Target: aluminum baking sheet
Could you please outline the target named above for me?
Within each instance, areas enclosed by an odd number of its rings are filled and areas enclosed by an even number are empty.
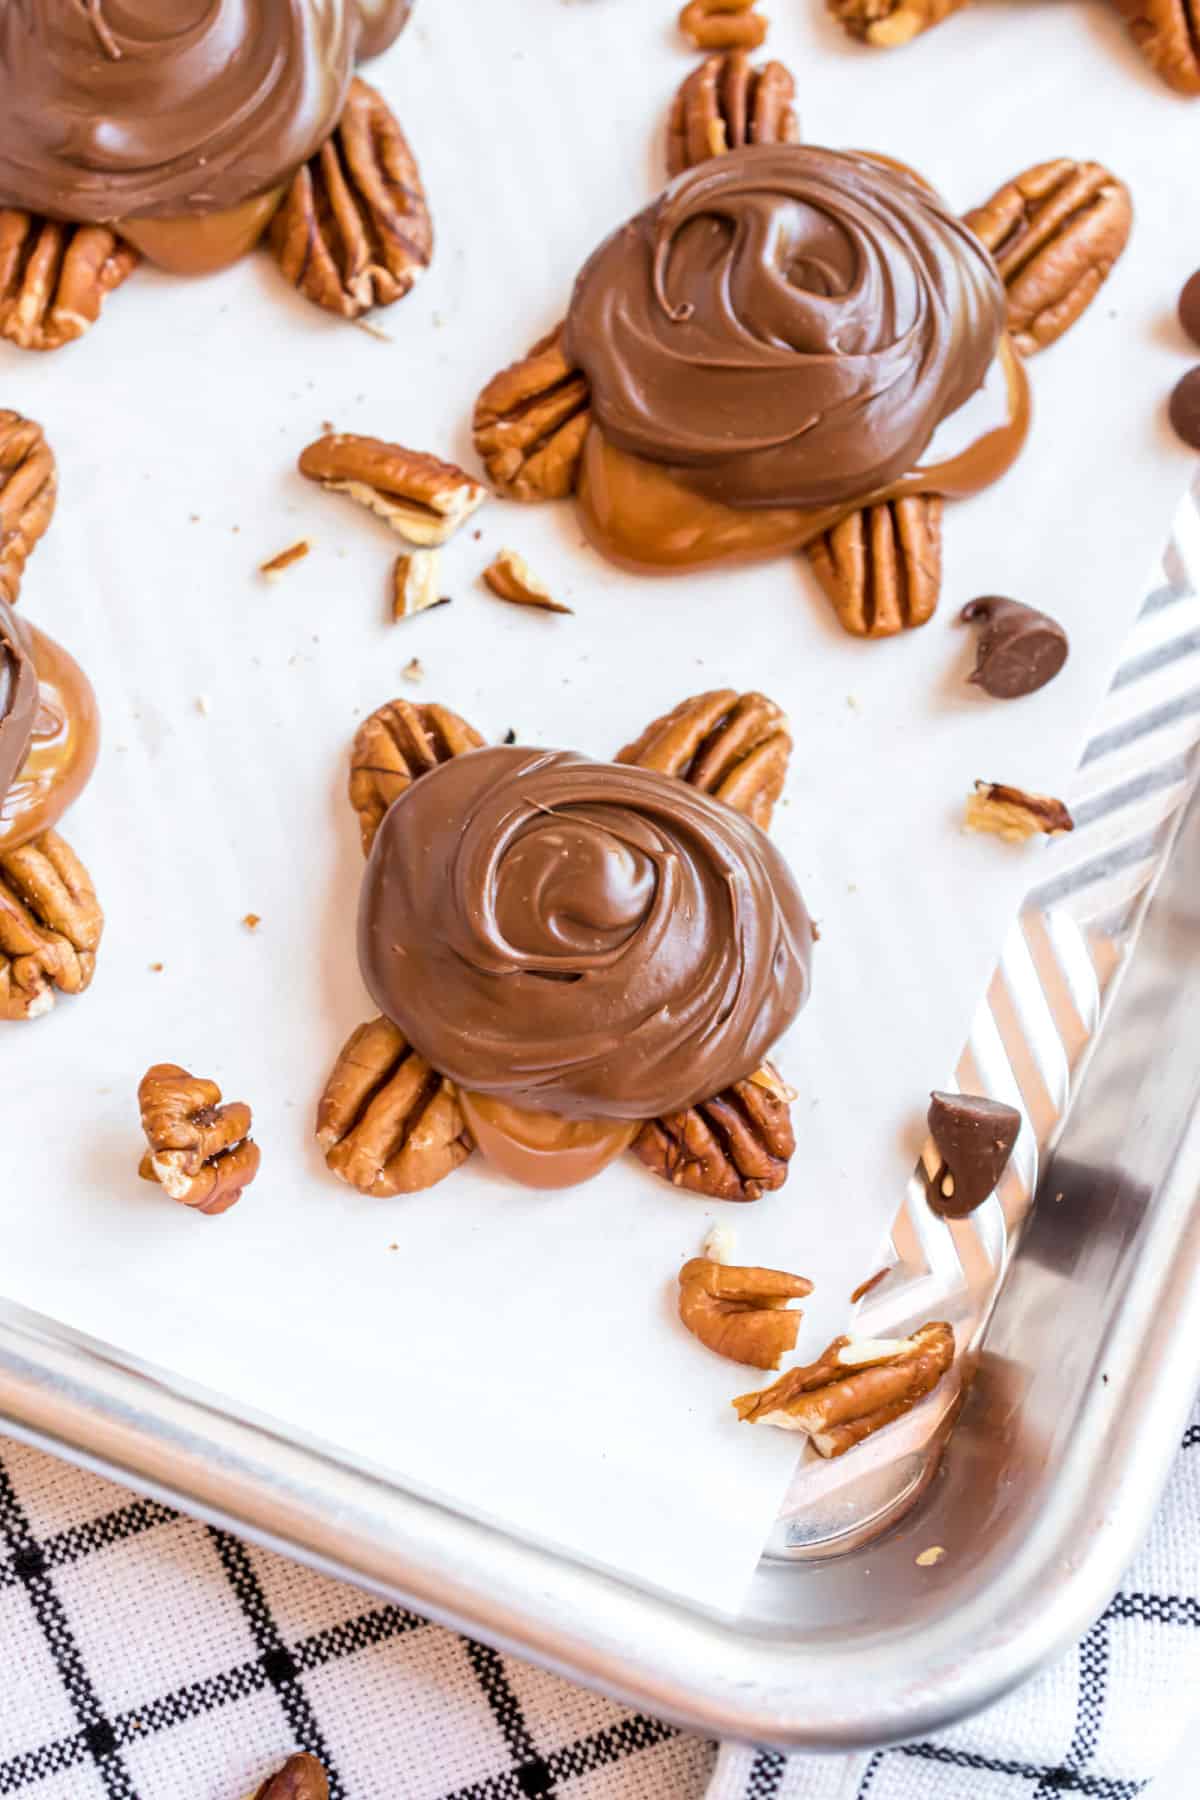
[[[473,1165],[431,1195],[371,1204],[330,1184],[308,1136],[315,1097],[339,1042],[367,1011],[351,947],[359,852],[343,795],[345,746],[358,718],[397,691],[410,656],[425,665],[419,697],[454,704],[488,734],[609,752],[686,693],[717,684],[767,687],[792,711],[799,749],[777,830],[823,928],[814,1001],[781,1056],[798,1087],[801,1147],[784,1195],[737,1214],[739,1255],[801,1269],[817,1281],[801,1355],[842,1324],[849,1290],[870,1270],[919,1144],[923,1092],[946,1079],[1037,857],[958,833],[962,796],[977,774],[1053,790],[1073,765],[1187,466],[1164,432],[1158,401],[1183,363],[1163,320],[1177,276],[1174,224],[1188,201],[1187,113],[1143,77],[1112,23],[1081,7],[970,13],[901,61],[859,54],[801,9],[774,22],[772,49],[796,67],[807,136],[905,156],[966,207],[1025,164],[1062,151],[1100,155],[1129,179],[1140,211],[1134,246],[1082,327],[1035,368],[1038,421],[1025,462],[1002,486],[949,517],[946,598],[937,624],[892,645],[861,646],[836,632],[796,560],[669,584],[619,575],[582,548],[569,509],[488,508],[446,561],[453,606],[398,629],[386,623],[385,582],[395,543],[380,524],[299,482],[293,457],[326,420],[469,458],[465,424],[478,385],[555,319],[582,256],[653,190],[665,102],[690,63],[668,26],[630,4],[524,0],[502,10],[443,0],[375,72],[419,149],[439,230],[436,267],[418,293],[382,320],[388,343],[313,313],[285,290],[266,258],[193,285],[141,272],[82,345],[47,360],[0,354],[0,394],[46,424],[62,460],[61,514],[31,568],[23,604],[78,653],[99,687],[108,733],[100,773],[68,829],[93,869],[111,920],[94,991],[32,1029],[4,1033],[0,1061],[22,1094],[19,1137],[3,1168],[5,1289],[35,1310],[503,1527],[723,1612],[736,1610],[795,1463],[786,1438],[736,1428],[726,1405],[742,1378],[686,1340],[670,1316],[670,1276],[715,1215],[626,1166],[557,1199],[515,1193]],[[181,1059],[254,1103],[265,1171],[244,1204],[217,1222],[185,1215],[137,1182],[134,1084],[148,1062]],[[956,601],[999,589],[1051,606],[1072,628],[1074,656],[1054,688],[1012,710],[985,705],[961,687],[968,647],[948,626]],[[510,614],[480,593],[476,575],[498,544],[513,541],[577,610],[570,621]],[[255,566],[304,532],[315,553],[269,588]]]

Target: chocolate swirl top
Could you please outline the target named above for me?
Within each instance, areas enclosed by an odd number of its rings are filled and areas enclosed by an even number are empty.
[[[821,506],[866,496],[914,468],[939,423],[981,385],[1004,328],[1005,294],[999,274],[976,237],[915,177],[865,156],[797,145],[749,147],[705,162],[677,178],[651,206],[601,244],[577,279],[567,323],[567,350],[590,378],[594,416],[607,439],[623,451],[676,467],[689,486],[732,506]]]
[[[381,49],[402,26],[409,7],[399,0],[286,0],[4,0],[0,7],[0,203],[81,222],[206,213],[230,208],[283,182],[329,136],[340,114],[357,51]]]
[[[24,761],[31,739],[38,709],[39,685],[28,635],[10,606],[0,598],[0,803],[9,791]]]
[[[432,1064],[465,1088],[564,1116],[644,1119],[692,1105],[753,1072],[807,999],[812,928],[800,894],[781,855],[759,829],[739,814],[677,779],[635,767],[595,763],[570,752],[491,747],[461,755],[422,776],[389,810],[377,835],[364,881],[359,918],[359,963],[374,1001]]]

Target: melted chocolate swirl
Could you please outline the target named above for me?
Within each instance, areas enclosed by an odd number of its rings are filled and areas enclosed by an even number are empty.
[[[0,598],[0,805],[9,792],[24,761],[31,741],[39,704],[39,684],[28,635],[10,606]]]
[[[913,469],[938,425],[980,386],[1005,326],[1005,290],[991,259],[973,234],[915,177],[862,155],[794,145],[751,147],[712,159],[679,176],[654,203],[600,246],[578,277],[567,324],[567,350],[591,381],[593,413],[605,437],[621,450],[674,467],[695,490],[731,505],[815,507],[861,497]]]
[[[232,207],[283,182],[329,136],[340,115],[356,54],[382,49],[403,25],[409,6],[401,0],[235,0],[4,0],[0,7],[0,203],[80,222],[209,213]]]
[[[812,929],[802,898],[782,857],[757,826],[677,779],[634,767],[594,763],[573,753],[498,746],[461,755],[420,778],[391,808],[378,832],[364,881],[359,920],[359,963],[374,1001],[435,1067],[465,1088],[568,1117],[650,1118],[708,1098],[756,1068],[807,999]]]

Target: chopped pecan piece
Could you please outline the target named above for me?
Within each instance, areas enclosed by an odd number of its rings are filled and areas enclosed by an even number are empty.
[[[530,568],[525,559],[511,549],[502,549],[493,561],[483,572],[483,580],[496,597],[509,603],[554,613],[571,615],[573,609],[555,600],[550,592]]]
[[[179,1065],[164,1063],[149,1068],[137,1089],[142,1125],[149,1147],[138,1169],[142,1178],[160,1184],[172,1199],[211,1216],[232,1208],[258,1172],[261,1152],[249,1135],[252,1124],[251,1109],[243,1103],[221,1104],[221,1091],[215,1082],[193,1076]]]
[[[79,994],[91,984],[104,918],[86,869],[59,834],[51,830],[0,856],[0,1020],[26,1020],[42,1016],[54,1006],[56,993]]]
[[[698,49],[721,50],[734,48],[757,49],[765,39],[768,27],[767,19],[754,10],[755,0],[689,0],[679,15],[679,24],[683,33]]]
[[[401,554],[396,559],[393,570],[393,619],[398,621],[443,603],[439,592],[440,552],[436,549]]]
[[[289,568],[309,555],[311,550],[311,545],[308,539],[301,539],[282,550],[263,563],[259,565],[259,572],[267,581],[275,581]]]
[[[926,624],[936,609],[941,587],[942,539],[942,499],[935,495],[916,495],[873,505],[852,513],[807,545],[805,553],[843,628],[854,636],[884,638]]]
[[[769,1370],[777,1370],[783,1354],[794,1350],[802,1313],[786,1309],[788,1300],[806,1297],[813,1289],[809,1280],[769,1268],[728,1266],[701,1256],[686,1262],[680,1272],[678,1311],[683,1324],[711,1350],[734,1361]]]
[[[269,1778],[250,1796],[250,1800],[329,1800],[329,1787],[327,1773],[323,1765],[314,1757],[306,1753],[296,1753],[289,1757],[281,1769]]]
[[[1195,0],[1115,0],[1134,42],[1156,72],[1176,91],[1190,95],[1200,94],[1200,11]]]
[[[1066,833],[1074,830],[1074,822],[1066,806],[1056,798],[1027,792],[1004,784],[977,781],[966,803],[965,828],[971,831],[992,833],[1010,841],[1024,841],[1040,833],[1050,836]]]
[[[127,279],[140,260],[137,252],[105,226],[65,224],[13,209],[0,209],[0,337],[24,349],[50,352],[78,338],[97,320],[105,297]]]
[[[827,9],[852,37],[878,48],[900,47],[936,25],[966,4],[966,0],[827,0]]]
[[[360,725],[352,745],[349,793],[351,804],[359,817],[364,854],[369,854],[376,832],[390,806],[422,774],[457,755],[481,747],[485,740],[467,723],[446,707],[397,699],[381,706]]]
[[[311,302],[351,320],[373,308],[392,304],[405,296],[431,261],[433,241],[432,226],[418,167],[400,126],[381,95],[361,79],[353,79],[337,130],[296,174],[270,228],[270,244],[284,276]]]
[[[574,492],[590,416],[587,378],[565,356],[561,323],[522,359],[497,374],[482,391],[476,403],[473,425],[475,447],[493,484],[505,496],[528,503],[563,498]]]
[[[784,713],[771,701],[755,691],[738,696],[734,690],[717,690],[686,700],[648,726],[641,736],[618,753],[616,761],[673,775],[727,803],[766,830],[784,784],[792,745]]]
[[[1126,246],[1132,224],[1132,202],[1124,184],[1098,164],[1062,158],[1032,167],[1001,188],[982,206],[966,214],[965,221],[993,255],[1007,288],[1009,329],[1017,349],[1026,357],[1056,341],[1086,311]]]
[[[299,471],[331,491],[342,492],[381,516],[398,534],[423,547],[443,545],[487,497],[487,491],[460,467],[427,454],[371,437],[334,433],[318,439],[300,454]]]
[[[732,1402],[742,1420],[807,1432],[820,1456],[836,1457],[904,1414],[935,1387],[954,1361],[954,1334],[946,1322],[928,1322],[905,1340],[853,1340],[847,1337],[836,1338],[813,1364],[787,1371],[767,1389],[738,1397]]]
[[[697,1194],[738,1202],[751,1202],[784,1184],[795,1145],[789,1105],[790,1093],[776,1078],[769,1086],[756,1075],[733,1085],[715,1097],[687,1110],[646,1122],[631,1147],[642,1162],[663,1179]]]
[[[57,495],[56,461],[41,426],[12,410],[0,409],[0,597],[14,605],[26,562],[49,525],[54,512]]]
[[[419,1191],[435,1185],[467,1159],[473,1148],[453,1086],[413,1050],[400,1030],[381,1016],[357,1028],[340,1053],[318,1106],[316,1136],[331,1172],[364,1194],[380,1198]]]
[[[668,124],[667,165],[671,177],[713,157],[748,145],[791,143],[799,140],[799,126],[794,107],[795,87],[791,72],[781,63],[773,60],[756,69],[745,50],[736,49],[707,57],[683,82],[673,101]]]

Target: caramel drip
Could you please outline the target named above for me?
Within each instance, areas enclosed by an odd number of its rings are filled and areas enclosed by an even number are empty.
[[[27,627],[39,686],[39,704],[25,758],[7,793],[0,799],[0,850],[9,851],[52,828],[84,788],[94,768],[99,746],[99,714],[91,685],[73,658],[50,638],[33,627]]]

